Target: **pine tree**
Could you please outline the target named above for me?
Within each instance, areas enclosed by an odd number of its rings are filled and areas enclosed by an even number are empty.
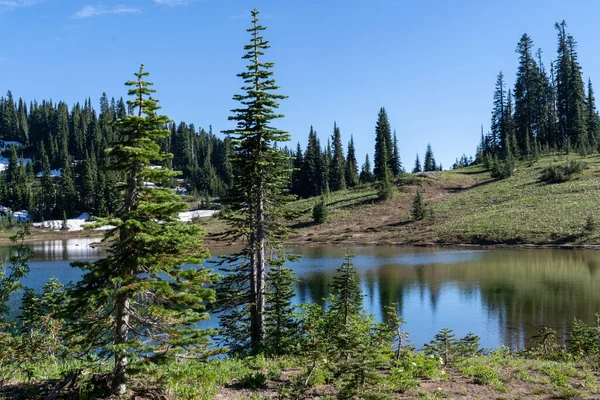
[[[413,167],[412,173],[417,173],[422,172],[421,164],[420,162],[418,152],[416,156],[415,162],[414,169]]]
[[[371,164],[369,159],[368,152],[365,157],[365,162],[362,166],[360,174],[359,179],[361,183],[366,183],[373,182],[374,178],[374,177],[372,173]]]
[[[531,146],[535,138],[537,131],[535,109],[540,90],[538,75],[538,67],[532,53],[533,49],[533,40],[525,33],[520,40],[516,51],[519,55],[519,65],[515,85],[514,95],[515,103],[515,128],[518,146],[521,152],[526,155],[531,155]]]
[[[403,170],[399,151],[397,138],[395,129],[394,131],[393,136],[393,140],[392,147],[393,145],[391,160],[391,172],[393,177],[397,177],[400,176]]]
[[[421,192],[419,191],[418,191],[415,196],[412,206],[411,215],[412,220],[415,221],[422,220],[425,216],[425,205],[423,201]]]
[[[233,339],[239,344],[240,332],[249,340],[250,349],[255,350],[262,348],[265,342],[265,322],[267,273],[270,266],[279,266],[285,257],[280,248],[287,232],[281,221],[282,206],[289,198],[285,193],[286,178],[289,174],[287,158],[281,149],[276,148],[273,144],[289,141],[289,134],[273,127],[271,121],[284,116],[274,112],[278,107],[278,101],[287,97],[274,92],[277,88],[271,69],[275,63],[262,61],[263,52],[271,46],[261,34],[266,28],[259,24],[258,10],[254,9],[252,13],[252,27],[246,30],[251,34],[251,42],[243,47],[248,52],[242,57],[248,61],[246,71],[238,74],[244,81],[243,94],[234,95],[234,100],[240,102],[241,107],[233,110],[229,120],[237,121],[237,128],[226,132],[235,139],[235,163],[238,173],[232,196],[232,209],[236,214],[229,219],[245,240],[245,248],[237,257],[238,262],[233,272],[222,281],[219,291],[220,305],[223,309],[222,320],[228,322]],[[249,311],[238,314],[240,308]]]
[[[498,75],[494,94],[494,98],[491,122],[491,128],[493,143],[491,144],[492,152],[495,152],[504,146],[506,135],[506,100],[504,76],[502,70]]]
[[[68,217],[72,216],[77,206],[77,194],[74,181],[73,172],[69,155],[67,152],[63,152],[63,159],[61,165],[61,183],[59,188],[60,206],[60,217],[64,212]]]
[[[282,355],[291,353],[297,326],[293,313],[294,309],[292,304],[292,300],[295,294],[293,284],[295,280],[293,270],[276,265],[268,272],[268,286],[266,296],[265,323],[265,349],[272,355]]]
[[[47,219],[50,217],[55,206],[56,198],[56,192],[51,174],[50,163],[48,156],[45,149],[44,143],[42,141],[40,150],[41,156],[42,167],[41,190],[40,203],[38,207],[42,218]]]
[[[346,159],[345,172],[345,177],[348,187],[355,187],[359,182],[359,177],[358,166],[355,152],[355,148],[353,138],[351,135],[350,141],[348,145],[348,150]]]
[[[375,132],[374,175],[376,180],[382,180],[384,175],[384,169],[387,168],[392,169],[392,148],[391,129],[385,109],[381,108],[379,112]]]
[[[588,140],[594,150],[598,151],[598,146],[600,139],[600,117],[596,109],[594,92],[591,80],[590,78],[588,81],[588,86],[586,106],[586,113],[588,133]]]
[[[97,174],[98,176],[95,153],[92,148],[91,154],[86,151],[86,157],[83,163],[83,169],[82,178],[83,178],[81,195],[82,205],[86,211],[95,211],[96,196],[98,195],[97,190]]]
[[[308,197],[319,195],[323,192],[324,187],[323,176],[323,161],[321,155],[320,144],[316,133],[311,125],[308,140],[308,142],[304,158],[304,169],[303,174],[305,181],[305,196]]]
[[[169,118],[158,114],[159,106],[151,94],[155,92],[151,87],[152,83],[145,80],[148,75],[142,64],[135,80],[126,83],[132,100],[128,101],[131,110],[137,112],[115,122],[119,139],[108,153],[112,160],[111,168],[124,174],[127,180],[121,187],[123,191],[123,203],[115,218],[99,220],[98,225],[111,224],[115,226],[103,239],[109,245],[107,257],[95,262],[74,263],[85,271],[84,277],[68,292],[71,301],[65,315],[76,338],[82,338],[80,345],[91,353],[109,357],[114,363],[112,388],[115,393],[122,394],[127,390],[127,369],[139,359],[152,360],[167,360],[169,354],[201,358],[213,354],[208,349],[207,331],[198,329],[197,322],[209,317],[204,311],[206,303],[214,300],[214,291],[205,287],[212,282],[213,275],[206,270],[188,266],[201,263],[207,253],[202,249],[200,238],[201,228],[196,225],[180,223],[177,214],[187,208],[180,197],[167,188],[145,186],[144,181],[159,183],[178,175],[170,169],[152,169],[151,165],[172,155],[159,152],[160,148],[156,141],[170,134],[164,127]]]
[[[567,45],[569,49],[571,64],[569,82],[569,116],[568,120],[570,125],[569,130],[569,137],[577,149],[582,154],[588,154],[591,150],[591,145],[589,141],[586,114],[584,86],[581,71],[576,50],[576,42],[570,34],[567,38]]]
[[[346,161],[344,158],[341,136],[339,128],[335,122],[334,124],[334,131],[332,137],[333,150],[332,161],[329,172],[330,191],[336,191],[346,189],[345,165]]]
[[[298,143],[293,164],[293,169],[291,183],[291,193],[292,193],[300,197],[305,197],[306,193],[305,180],[304,159],[300,143]]]
[[[358,314],[362,310],[363,300],[362,295],[356,277],[357,273],[352,262],[353,255],[349,253],[345,255],[345,262],[337,269],[337,273],[334,277],[331,285],[333,300],[331,306],[332,311],[339,316],[342,324],[346,325],[350,316]]]
[[[433,152],[430,144],[428,144],[426,149],[424,162],[423,169],[425,171],[436,171],[437,169],[436,162],[434,158]]]

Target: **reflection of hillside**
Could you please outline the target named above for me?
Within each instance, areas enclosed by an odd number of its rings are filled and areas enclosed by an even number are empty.
[[[523,338],[531,338],[540,326],[550,326],[560,333],[568,331],[574,315],[590,324],[595,321],[594,313],[600,310],[600,298],[598,291],[600,276],[597,272],[600,265],[600,254],[594,252],[537,250],[533,251],[491,251],[475,262],[452,264],[435,264],[415,266],[385,265],[378,268],[377,274],[379,281],[381,307],[394,302],[402,303],[402,293],[410,287],[418,287],[422,297],[427,292],[434,313],[444,284],[454,282],[465,296],[477,291],[481,293],[482,302],[488,313],[498,318],[504,344],[517,347],[523,343]]]

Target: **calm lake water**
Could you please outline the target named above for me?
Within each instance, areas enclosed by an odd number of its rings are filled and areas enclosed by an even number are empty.
[[[563,336],[570,326],[574,316],[590,324],[595,323],[595,313],[600,311],[600,252],[581,250],[460,250],[421,248],[368,247],[351,249],[358,272],[366,309],[380,319],[384,306],[396,302],[400,312],[407,322],[405,329],[409,332],[411,343],[419,347],[426,343],[443,327],[452,328],[459,338],[471,331],[480,336],[484,347],[496,347],[502,344],[512,347],[522,347],[540,326],[550,326]],[[31,272],[24,284],[37,290],[53,275],[64,283],[78,280],[81,272],[68,264],[76,260],[92,260],[102,256],[102,250],[90,247],[86,241],[50,241],[33,244],[37,259],[30,263]],[[347,250],[340,248],[300,248],[292,251],[302,256],[301,261],[290,264],[298,277],[296,302],[320,302],[329,293],[329,285]],[[6,257],[7,249],[0,249],[0,260]],[[18,307],[17,301],[12,301],[13,310]],[[213,318],[210,324],[217,324],[217,319]]]

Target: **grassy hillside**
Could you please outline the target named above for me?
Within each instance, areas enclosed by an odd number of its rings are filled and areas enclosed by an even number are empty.
[[[587,157],[571,156],[546,157],[534,163],[524,162],[517,163],[514,176],[503,180],[492,179],[489,172],[478,166],[437,173],[437,179],[408,175],[397,180],[394,199],[378,202],[376,187],[369,185],[333,193],[326,198],[330,216],[328,223],[318,225],[312,224],[312,207],[320,198],[300,200],[291,204],[290,209],[298,214],[291,225],[296,231],[290,238],[291,243],[301,245],[336,244],[342,245],[365,244],[471,243],[492,244],[498,243],[535,244],[600,244],[600,230],[587,233],[584,229],[588,215],[600,221],[600,155]],[[543,170],[548,167],[566,164],[570,160],[584,163],[585,169],[567,182],[550,184],[540,181]],[[410,220],[410,211],[416,191],[421,191],[431,212],[426,220],[415,222]]]

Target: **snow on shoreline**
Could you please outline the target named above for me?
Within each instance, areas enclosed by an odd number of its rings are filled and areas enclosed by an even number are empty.
[[[179,219],[184,222],[189,222],[196,218],[207,218],[219,211],[216,210],[194,210],[196,211],[191,211],[179,213]],[[86,212],[75,218],[67,220],[68,231],[80,231],[84,229],[84,225],[90,223],[85,221],[90,218],[90,214]],[[43,228],[56,231],[57,230],[61,230],[63,226],[63,220],[51,220],[47,221],[32,224],[37,228]],[[113,226],[105,226],[98,228],[95,230],[108,230],[113,228]]]

